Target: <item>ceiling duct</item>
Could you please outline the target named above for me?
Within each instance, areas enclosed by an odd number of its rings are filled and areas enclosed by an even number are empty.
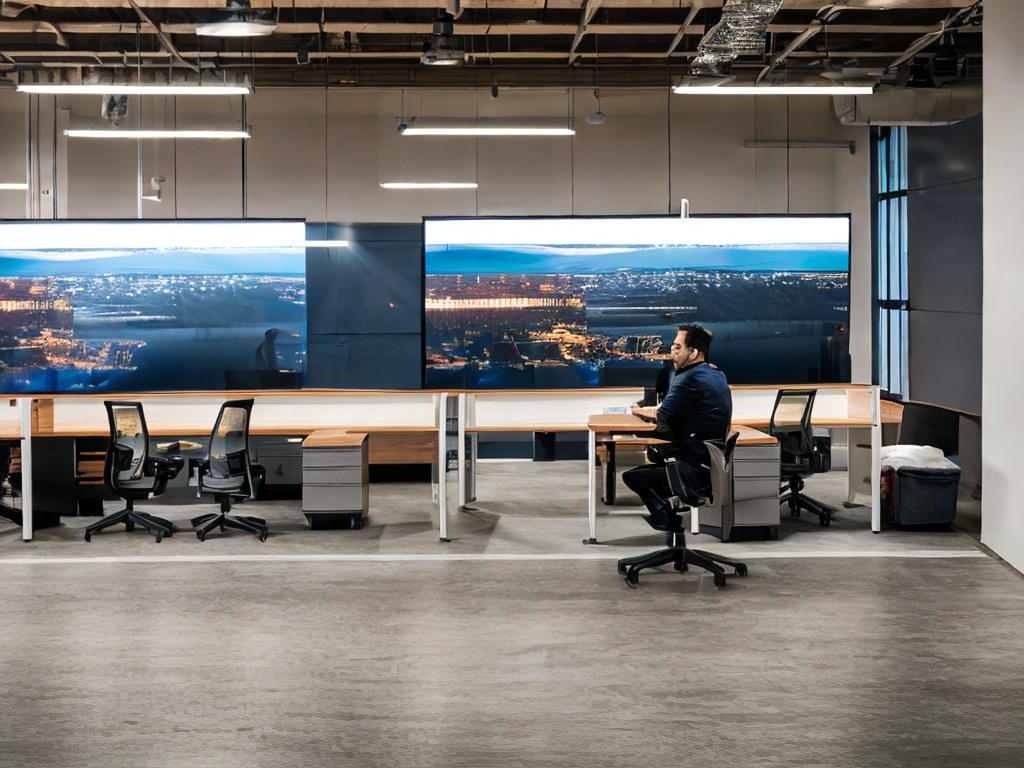
[[[721,20],[705,34],[697,47],[698,55],[690,65],[690,74],[694,76],[728,76],[732,61],[740,55],[763,55],[765,51],[766,28],[782,6],[782,0],[727,0],[723,6]]]
[[[431,36],[424,42],[424,51],[421,57],[421,64],[434,66],[443,65],[460,65],[464,63],[465,54],[453,34],[453,23],[450,18],[442,17],[434,22]]]
[[[877,86],[872,95],[838,96],[833,99],[834,110],[839,122],[846,125],[887,126],[916,126],[949,125],[979,114],[982,109],[982,79],[956,80],[938,88],[899,88],[886,85]]]
[[[145,95],[242,95],[253,92],[246,73],[211,70],[197,73],[173,71],[164,66],[126,70],[122,67],[112,68],[95,67],[21,71],[16,86],[19,91],[33,93],[122,94]]]

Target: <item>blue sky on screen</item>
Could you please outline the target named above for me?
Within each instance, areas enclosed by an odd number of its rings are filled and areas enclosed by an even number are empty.
[[[111,272],[157,272],[163,274],[235,274],[302,275],[305,271],[305,224],[300,221],[123,221],[58,222],[0,222],[0,276],[25,276],[91,274]]]
[[[424,231],[427,274],[447,274],[501,272],[518,273],[542,272],[579,274],[626,269],[714,268],[752,270],[849,271],[849,218],[844,216],[812,217],[754,217],[688,218],[668,217],[602,218],[464,219],[424,220]]]

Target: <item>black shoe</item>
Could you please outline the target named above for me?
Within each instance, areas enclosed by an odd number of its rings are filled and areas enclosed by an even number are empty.
[[[674,523],[680,522],[678,517],[668,504],[662,503],[653,507],[649,507],[650,514],[642,518],[655,530],[662,532],[672,532]]]
[[[643,516],[643,519],[655,530],[661,532],[671,532],[672,530],[669,521],[665,518],[651,514]]]

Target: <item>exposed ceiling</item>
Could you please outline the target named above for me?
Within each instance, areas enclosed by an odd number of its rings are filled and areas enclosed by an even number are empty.
[[[231,3],[227,0],[0,0],[0,83],[24,79],[77,78],[84,73],[153,70],[189,72],[219,70],[247,74],[256,87],[363,87],[430,88],[453,87],[656,87],[673,85],[694,74],[732,75],[738,81],[858,81],[927,87],[981,75],[981,2],[977,0],[723,0],[283,0],[251,0],[251,9],[266,9],[277,22],[273,34],[262,38],[222,38],[196,35],[196,25]],[[443,49],[454,48],[458,64],[432,67],[420,62],[425,50],[437,39]]]

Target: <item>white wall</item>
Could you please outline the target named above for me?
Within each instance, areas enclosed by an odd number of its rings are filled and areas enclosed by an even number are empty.
[[[347,223],[418,222],[425,215],[524,215],[679,214],[681,197],[689,199],[691,213],[851,213],[853,225],[851,332],[854,382],[869,383],[871,374],[871,278],[868,128],[839,125],[828,96],[766,97],[675,96],[665,89],[600,89],[604,125],[589,125],[584,118],[598,108],[591,89],[501,90],[496,98],[482,91],[262,90],[245,99],[245,116],[253,131],[250,141],[130,141],[65,139],[63,126],[99,121],[99,97],[28,97],[0,91],[0,127],[12,124],[20,129],[0,144],[0,169],[17,156],[24,163],[25,111],[41,106],[51,120],[31,132],[40,154],[56,167],[42,169],[33,192],[43,218],[56,206],[57,218],[134,218],[139,215],[138,182],[163,175],[163,201],[141,203],[143,218],[282,217]],[[401,137],[395,129],[398,117],[437,116],[572,116],[578,132],[573,137],[479,138]],[[149,97],[131,102],[129,119],[150,126],[240,123],[243,109],[241,97]],[[416,192],[381,190],[380,181],[441,175],[479,181],[477,191]],[[855,141],[859,149],[746,149],[744,140],[788,140],[799,141]],[[25,194],[0,193],[0,216],[25,218]]]
[[[1024,148],[1020,140],[1020,128],[1024,123],[1024,76],[1019,63],[1019,31],[1024,22],[1024,4],[1017,0],[988,0],[985,5],[984,52],[984,102],[994,107],[986,109],[984,124],[984,255],[982,418],[983,493],[982,542],[1020,571],[1024,571],[1024,477],[1017,427],[1024,429],[1024,399],[1021,395],[1024,367],[1020,330],[1024,325],[1024,304],[1021,300],[1021,286],[1024,282],[1024,262],[1021,258],[1019,221],[1024,204],[1020,170],[1024,165]],[[951,369],[956,366],[956,352],[950,351]]]
[[[23,183],[27,181],[27,147],[26,143],[27,121],[26,111],[28,100],[26,96],[9,92],[0,92],[0,183]],[[27,193],[19,190],[0,190],[0,218],[20,219],[28,216]]]

